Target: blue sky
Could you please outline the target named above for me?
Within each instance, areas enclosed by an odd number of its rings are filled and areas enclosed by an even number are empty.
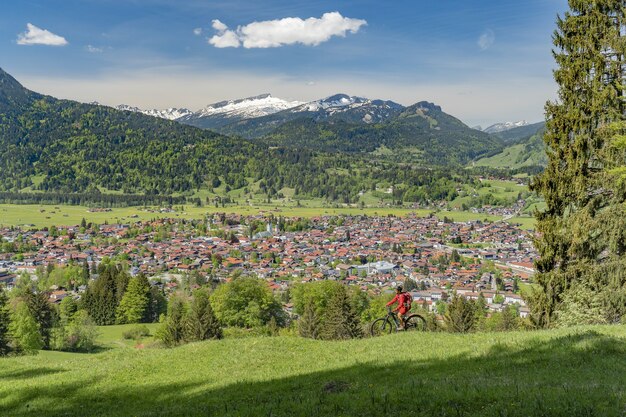
[[[339,92],[394,100],[406,105],[423,100],[432,101],[470,125],[525,119],[535,121],[542,119],[545,101],[554,97],[556,89],[552,76],[551,36],[556,16],[567,10],[566,0],[462,0],[392,0],[300,1],[272,0],[7,0],[0,15],[0,65],[31,89],[61,97],[113,105],[123,103],[149,108],[186,107],[195,110],[211,102],[269,92],[281,98],[308,101]]]

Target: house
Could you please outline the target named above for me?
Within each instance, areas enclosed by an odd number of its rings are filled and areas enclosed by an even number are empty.
[[[50,293],[49,300],[52,303],[58,304],[59,303],[65,298],[70,295],[65,291],[63,290],[55,290]]]
[[[6,271],[2,271],[1,273],[0,271],[0,285],[4,285],[4,287],[8,290],[12,289],[14,286],[16,282],[17,277],[15,274],[11,274]]]

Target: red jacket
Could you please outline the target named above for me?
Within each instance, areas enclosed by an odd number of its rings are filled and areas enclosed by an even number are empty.
[[[407,292],[403,292],[399,294],[396,294],[394,298],[389,302],[385,305],[390,306],[397,302],[399,306],[393,311],[398,311],[402,314],[405,314],[409,310],[412,299],[411,295]]]

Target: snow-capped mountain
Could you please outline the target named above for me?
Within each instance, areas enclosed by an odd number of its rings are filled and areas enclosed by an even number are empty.
[[[270,94],[264,94],[256,96],[234,100],[227,100],[212,104],[192,114],[194,118],[207,117],[217,115],[241,119],[245,119],[269,115],[301,105],[303,102],[295,101],[288,101],[275,97]]]
[[[190,110],[185,108],[169,108],[164,110],[160,110],[156,109],[143,111],[144,114],[156,117],[158,117],[170,120],[176,120],[194,113]]]
[[[164,110],[154,109],[146,110],[136,107],[123,104],[115,107],[116,109],[120,110],[136,112],[155,117],[171,120],[176,120],[183,117],[193,114],[190,110],[183,108],[169,108]]]
[[[345,121],[371,123],[381,122],[399,113],[405,107],[392,101],[376,100],[355,96],[349,96],[345,94],[337,94],[332,96],[300,105],[288,111],[292,113],[317,113],[316,119],[325,119],[334,116],[341,119],[349,119]]]
[[[483,131],[490,134],[497,133],[509,130],[514,128],[521,127],[529,125],[528,121],[522,120],[523,121],[498,123],[490,126],[484,129]]]

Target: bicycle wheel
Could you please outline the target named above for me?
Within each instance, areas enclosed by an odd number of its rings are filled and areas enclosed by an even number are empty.
[[[405,331],[426,331],[426,321],[421,315],[413,314],[406,319],[405,324]]]
[[[392,323],[386,318],[380,318],[371,323],[370,330],[371,336],[379,336],[385,334],[390,334],[393,329]]]

